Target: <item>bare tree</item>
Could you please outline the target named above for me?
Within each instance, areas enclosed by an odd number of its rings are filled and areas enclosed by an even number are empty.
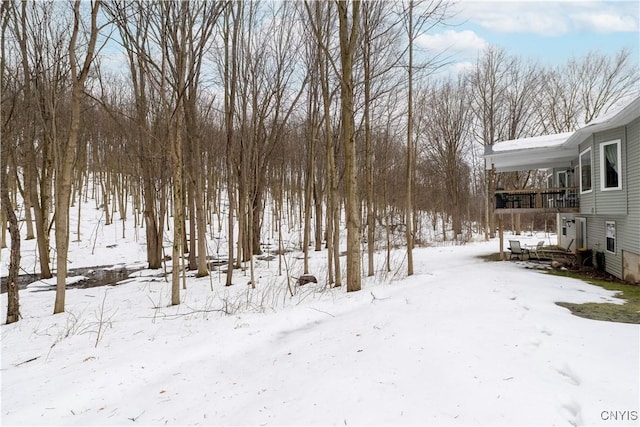
[[[566,132],[573,130],[577,127],[580,120],[580,111],[581,107],[580,94],[580,72],[575,62],[570,62],[566,67],[548,70],[542,79],[545,83],[539,96],[537,108],[540,123],[543,128],[543,132],[548,134]]]
[[[50,257],[50,230],[53,224],[50,217],[53,203],[53,178],[55,174],[54,155],[58,140],[64,138],[65,127],[62,123],[68,92],[69,69],[67,60],[69,39],[67,24],[66,9],[62,5],[51,2],[31,2],[23,1],[18,12],[17,7],[8,10],[12,20],[11,28],[19,50],[23,83],[23,102],[25,133],[23,148],[24,162],[24,192],[26,196],[26,203],[32,205],[34,209],[40,272],[41,278],[51,278]]]
[[[406,52],[408,56],[407,69],[407,120],[406,143],[407,147],[406,168],[405,232],[407,248],[407,275],[413,275],[414,218],[414,205],[413,201],[414,195],[415,155],[416,147],[414,139],[413,96],[414,74],[416,68],[427,70],[442,64],[438,64],[438,57],[432,58],[428,64],[420,64],[420,67],[415,67],[414,60],[414,48],[417,37],[424,32],[442,23],[447,15],[448,4],[443,0],[429,0],[414,2],[414,0],[409,0],[406,6],[403,2],[401,14],[407,37],[407,48]]]
[[[226,286],[232,285],[233,265],[234,212],[235,206],[235,190],[233,164],[233,146],[235,139],[234,119],[236,108],[236,99],[238,67],[238,35],[240,27],[243,6],[243,2],[236,2],[235,7],[228,7],[223,14],[224,22],[222,29],[224,44],[223,77],[224,87],[224,123],[226,138],[226,161],[227,195],[229,203],[228,212],[228,256],[226,280]]]
[[[67,258],[69,242],[69,211],[71,190],[72,172],[80,127],[81,113],[80,109],[85,89],[85,83],[95,56],[95,51],[99,29],[97,22],[101,1],[95,0],[91,1],[90,21],[88,39],[83,59],[79,64],[78,53],[78,39],[80,35],[80,27],[83,19],[80,12],[81,1],[74,2],[73,11],[73,23],[68,52],[71,72],[71,98],[70,103],[71,115],[67,142],[56,147],[56,167],[55,204],[56,209],[55,220],[56,228],[55,232],[57,256],[56,298],[54,306],[54,314],[64,312],[67,269]]]
[[[414,26],[414,4],[413,0],[409,0],[407,13],[408,53],[408,68],[407,66],[408,78],[407,107],[407,140],[406,175],[406,196],[405,219],[405,227],[407,251],[407,275],[412,276],[414,271],[413,258],[413,221],[412,217],[413,211],[413,180],[415,160],[414,151],[415,153],[413,135],[413,62],[414,44],[417,30]]]
[[[507,70],[506,65],[506,55],[504,51],[489,47],[477,62],[469,78],[471,82],[473,99],[472,106],[478,130],[476,138],[484,147],[492,145],[504,136],[502,127],[504,114],[504,100],[505,82]],[[495,216],[493,215],[494,205],[493,195],[495,191],[495,171],[487,169],[485,183],[485,201],[485,239],[495,237]]]
[[[556,67],[546,72],[542,89],[539,94],[537,106],[539,119],[545,132],[565,132],[574,130],[578,127],[588,123],[600,114],[606,112],[608,108],[635,87],[640,77],[640,72],[633,64],[630,52],[623,48],[613,56],[593,51],[580,59],[571,59],[565,64]]]
[[[168,140],[169,156],[172,174],[172,204],[174,213],[172,251],[172,283],[171,304],[176,305],[180,303],[180,274],[185,238],[185,209],[183,180],[184,174],[183,148],[185,133],[185,122],[184,111],[186,86],[188,77],[187,58],[187,36],[192,30],[192,17],[189,3],[183,2],[164,2],[158,4],[158,13],[154,18],[154,28],[156,40],[162,52],[162,59],[160,64],[159,89],[161,110]]]
[[[225,4],[199,1],[189,2],[163,2],[148,4],[140,2],[132,4],[114,1],[110,2],[107,9],[112,16],[116,17],[123,43],[128,52],[136,104],[136,114],[140,139],[146,143],[140,145],[141,161],[153,144],[148,144],[153,137],[151,131],[155,125],[161,130],[161,138],[167,140],[172,177],[172,205],[174,214],[172,256],[172,304],[179,304],[180,262],[186,242],[185,234],[186,212],[185,182],[195,200],[188,200],[193,209],[190,219],[194,231],[191,235],[192,243],[197,241],[198,261],[198,275],[207,275],[205,231],[205,216],[202,178],[197,174],[203,167],[199,160],[201,153],[193,153],[189,162],[193,167],[193,173],[186,173],[184,156],[187,146],[192,152],[201,150],[197,107],[203,57],[210,44],[216,21]],[[161,251],[164,196],[160,200],[160,219],[156,221],[156,203],[155,188],[159,171],[154,161],[144,172],[145,216],[147,227],[148,252],[150,264],[159,265]]]
[[[314,194],[314,189],[317,185],[316,176],[316,157],[318,141],[320,137],[321,120],[320,119],[320,81],[318,71],[318,65],[321,60],[321,53],[314,34],[306,38],[306,58],[308,62],[307,69],[309,70],[310,80],[307,86],[307,122],[308,136],[306,137],[307,151],[305,174],[304,217],[303,248],[304,259],[303,262],[303,274],[309,274],[309,250],[311,235],[311,225],[312,197]],[[318,235],[316,232],[316,247],[318,247]],[[316,210],[316,215],[321,215],[321,211]],[[314,198],[318,199],[317,190]]]
[[[191,227],[190,238],[192,246],[190,253],[191,260],[197,247],[197,277],[202,277],[208,275],[207,263],[205,201],[203,196],[204,164],[201,154],[201,124],[199,123],[198,104],[199,95],[201,90],[202,70],[204,54],[209,49],[217,20],[223,8],[224,3],[191,2],[193,8],[188,17],[186,39],[185,45],[186,53],[185,61],[187,71],[185,97],[183,105],[185,121],[185,130],[189,152],[191,168],[187,168],[186,175],[189,181],[190,197],[189,204],[192,211],[189,218]],[[197,240],[197,244],[193,243]]]
[[[341,67],[340,81],[341,85],[341,142],[345,148],[346,169],[345,173],[346,189],[347,249],[346,267],[347,291],[357,291],[361,289],[360,250],[360,206],[358,193],[357,166],[355,133],[353,65],[356,51],[360,14],[360,1],[352,0],[351,5],[351,20],[349,24],[349,15],[347,2],[337,1],[337,7],[338,11]]]
[[[506,139],[511,140],[537,134],[540,128],[535,111],[535,99],[541,87],[541,69],[534,63],[525,63],[518,57],[508,57],[507,64],[506,87],[504,93],[505,115],[504,113]],[[497,174],[496,178],[501,188],[516,189],[524,188],[528,183],[532,174],[532,170]],[[515,213],[515,232],[518,236],[521,232],[521,213]]]
[[[143,207],[148,267],[153,270],[162,266],[162,241],[166,204],[166,179],[164,171],[166,158],[163,154],[163,141],[154,137],[153,124],[156,109],[153,103],[157,96],[153,75],[155,68],[151,59],[152,41],[150,32],[152,7],[141,2],[110,1],[105,4],[105,10],[114,21],[118,29],[122,46],[126,53],[129,67],[134,109],[127,115],[133,124],[131,139],[137,143],[132,148],[138,165],[137,169],[141,175]]]
[[[18,282],[21,255],[20,251],[21,241],[17,218],[9,195],[8,170],[9,146],[13,145],[6,138],[2,143],[0,156],[0,208],[6,213],[11,239],[10,263],[7,279],[7,298],[8,304],[6,322],[8,324],[16,322],[20,319],[20,311]],[[14,7],[8,2],[3,2],[0,8],[0,36],[2,43],[0,54],[0,80],[2,84],[1,111],[1,126],[3,138],[7,137],[10,121],[15,111],[17,92],[10,96],[4,93],[8,85],[8,78],[6,74],[6,37],[10,10]]]
[[[336,145],[331,118],[331,112],[334,96],[331,79],[331,69],[337,76],[339,74],[331,44],[333,24],[333,3],[311,2],[305,1],[305,7],[308,17],[307,21],[316,39],[318,55],[318,74],[320,81],[322,100],[322,132],[324,136],[326,151],[326,208],[327,212],[326,219],[326,231],[328,275],[328,284],[337,287],[342,286],[342,278],[339,255],[340,229],[339,177],[337,173],[336,156],[339,149]]]
[[[622,49],[616,53],[614,57],[594,52],[587,54],[582,63],[582,83],[581,98],[584,111],[583,122],[588,123],[601,113],[606,112],[607,108],[620,99],[630,91],[635,89],[640,78],[640,72],[633,62],[633,58],[629,49]]]
[[[367,275],[371,277],[374,273],[375,230],[376,205],[374,192],[375,188],[374,179],[375,173],[374,168],[373,127],[374,117],[379,117],[380,113],[375,109],[377,100],[385,94],[393,90],[398,79],[393,74],[400,59],[397,50],[397,44],[400,34],[399,21],[391,19],[393,4],[385,1],[370,1],[362,3],[362,27],[361,36],[363,87],[363,119],[365,154],[365,173],[367,241]]]
[[[426,154],[432,162],[434,169],[432,173],[441,178],[444,207],[451,217],[455,239],[462,234],[462,220],[465,213],[469,190],[469,169],[466,163],[469,146],[468,136],[471,112],[469,106],[468,91],[463,78],[453,81],[447,81],[423,93],[420,98],[421,112],[425,115],[424,136]]]
[[[21,252],[20,254],[21,240],[17,217],[10,198],[7,184],[7,144],[3,144],[1,156],[1,174],[0,179],[3,183],[0,189],[0,200],[1,208],[5,211],[9,227],[9,231],[11,238],[10,260],[7,281],[7,298],[8,302],[6,324],[17,322],[21,317],[20,312],[18,278],[20,267]]]

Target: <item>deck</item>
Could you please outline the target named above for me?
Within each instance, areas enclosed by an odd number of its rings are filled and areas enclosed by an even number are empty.
[[[579,212],[579,192],[577,187],[567,187],[563,188],[526,189],[516,190],[499,190],[495,192],[495,214],[528,213],[575,213]]]

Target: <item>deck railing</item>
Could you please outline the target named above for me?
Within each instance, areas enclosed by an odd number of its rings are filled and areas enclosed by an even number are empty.
[[[577,211],[579,208],[579,192],[577,187],[567,187],[563,188],[526,189],[516,190],[497,190],[495,193],[495,203],[496,211],[505,210],[513,210],[524,209],[529,210],[564,211]]]

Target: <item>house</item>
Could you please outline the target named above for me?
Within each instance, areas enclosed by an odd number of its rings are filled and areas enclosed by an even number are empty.
[[[557,218],[559,246],[565,247],[574,240],[571,250],[592,250],[594,259],[604,261],[604,269],[614,276],[636,283],[640,283],[640,97],[637,92],[617,103],[604,114],[574,132],[499,142],[485,148],[485,157],[488,168],[494,168],[498,172],[542,169],[548,171],[548,180],[545,188],[530,189],[514,191],[496,191],[496,216],[517,212],[539,212],[554,213]]]

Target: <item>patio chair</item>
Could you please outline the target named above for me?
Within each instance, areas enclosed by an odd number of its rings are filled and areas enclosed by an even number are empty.
[[[529,251],[529,257],[531,257],[532,253],[534,257],[539,260],[540,258],[538,251],[542,250],[544,245],[544,241],[538,241],[537,245],[532,247],[527,248]]]
[[[510,256],[510,260],[516,258],[524,261],[524,257],[526,254],[528,258],[530,255],[530,253],[529,249],[523,248],[518,240],[509,240],[510,247],[508,248],[511,252]]]

